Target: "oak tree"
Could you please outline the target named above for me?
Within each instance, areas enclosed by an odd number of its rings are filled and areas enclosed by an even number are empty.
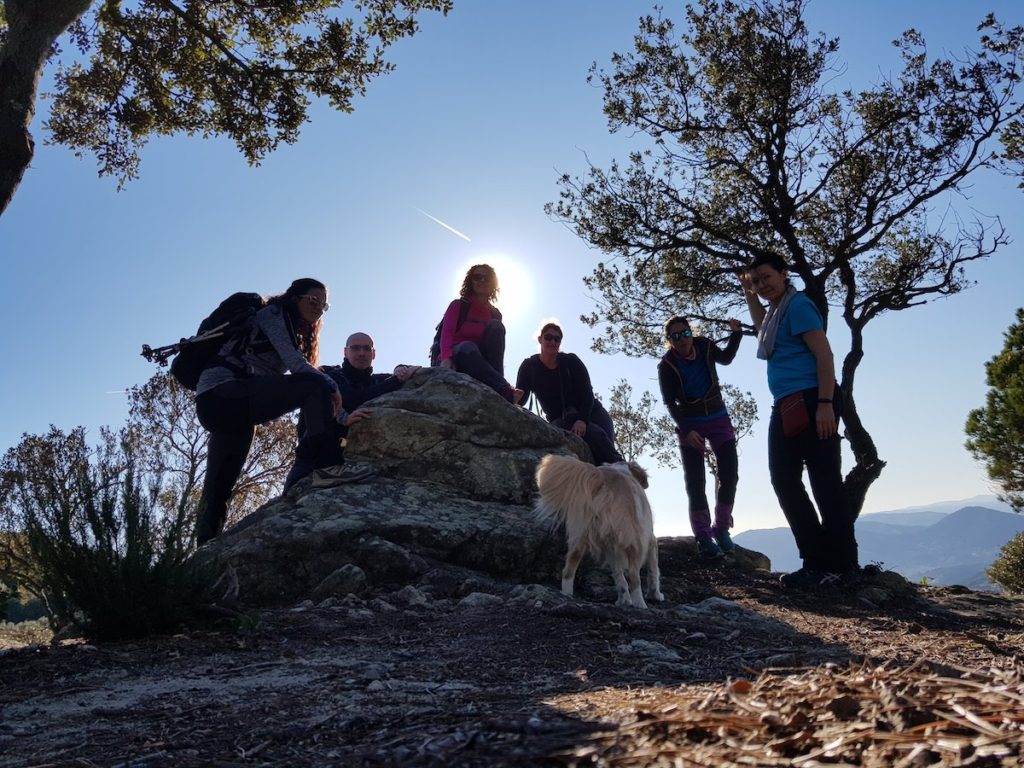
[[[7,208],[34,154],[34,140],[29,130],[35,111],[41,75],[48,64],[55,67],[53,100],[46,126],[54,142],[97,157],[100,175],[114,175],[122,184],[138,174],[140,149],[152,135],[229,136],[250,163],[257,164],[281,142],[295,142],[313,99],[323,99],[339,111],[352,112],[354,98],[364,94],[370,81],[394,67],[384,59],[385,48],[417,31],[416,15],[425,11],[449,12],[453,0],[353,0],[347,14],[342,0],[4,0],[0,4],[0,215]]]
[[[842,358],[840,385],[846,398],[845,429],[857,463],[844,480],[850,508],[859,513],[867,491],[885,466],[856,405],[855,378],[864,356],[864,328],[875,318],[957,293],[970,285],[964,268],[992,254],[1008,240],[1000,221],[957,210],[975,173],[999,164],[997,137],[1022,119],[1022,105],[1017,93],[1024,31],[985,17],[978,50],[930,59],[922,36],[910,29],[894,42],[903,68],[865,91],[833,90],[841,72],[838,39],[809,32],[804,20],[805,0],[708,1],[688,8],[682,33],[671,19],[659,15],[642,18],[632,53],[614,54],[609,71],[595,66],[590,75],[604,90],[604,110],[611,132],[628,132],[637,144],[625,162],[591,167],[583,177],[562,176],[560,198],[546,209],[609,257],[585,281],[597,299],[597,310],[584,319],[604,329],[595,349],[643,356],[655,352],[662,320],[677,312],[716,323],[743,305],[735,272],[764,252],[781,256],[828,323],[835,311],[849,330],[850,344]]]

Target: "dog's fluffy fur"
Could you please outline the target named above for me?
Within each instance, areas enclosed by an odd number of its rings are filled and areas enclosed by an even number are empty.
[[[646,471],[633,462],[595,466],[569,456],[547,455],[538,463],[536,481],[541,496],[534,510],[541,520],[564,523],[568,542],[568,552],[562,575],[562,592],[572,597],[575,574],[585,554],[610,567],[618,593],[617,604],[647,608],[640,585],[640,570],[645,563],[648,568],[648,589],[653,600],[661,601],[657,540],[654,536],[652,511],[644,489],[648,486]]]

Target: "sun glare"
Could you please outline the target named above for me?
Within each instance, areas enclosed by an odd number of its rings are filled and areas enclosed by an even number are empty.
[[[504,313],[524,314],[532,304],[533,286],[531,275],[521,262],[508,256],[495,254],[486,254],[464,264],[454,277],[454,293],[457,295],[467,271],[475,264],[489,264],[496,272],[500,290],[496,304]]]

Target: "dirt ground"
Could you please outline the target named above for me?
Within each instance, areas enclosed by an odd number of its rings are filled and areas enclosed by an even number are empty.
[[[870,587],[805,594],[783,591],[772,574],[706,565],[662,552],[663,589],[668,600],[646,612],[614,607],[604,574],[591,574],[582,598],[569,601],[548,588],[526,587],[499,596],[476,593],[460,599],[424,600],[416,590],[260,610],[214,620],[174,635],[96,646],[79,639],[0,650],[0,766],[506,766],[1007,765],[1024,765],[1024,601],[953,588],[906,587],[901,593]]]

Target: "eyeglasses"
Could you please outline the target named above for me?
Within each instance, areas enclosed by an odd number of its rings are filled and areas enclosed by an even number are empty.
[[[489,275],[482,273],[472,273],[471,276],[471,280],[476,281],[484,281],[489,280]]]
[[[307,300],[312,305],[315,307],[322,308],[323,313],[330,310],[330,304],[322,300],[318,296],[307,294],[300,297]]]
[[[369,344],[352,344],[346,348],[350,350],[356,352],[369,352],[373,350],[373,346]]]
[[[555,335],[551,334],[544,334],[543,337],[544,341],[559,343],[562,341],[562,336]]]
[[[669,339],[673,341],[678,341],[684,338],[689,338],[693,336],[692,330],[688,328],[687,329],[679,331],[672,332],[668,334]]]

